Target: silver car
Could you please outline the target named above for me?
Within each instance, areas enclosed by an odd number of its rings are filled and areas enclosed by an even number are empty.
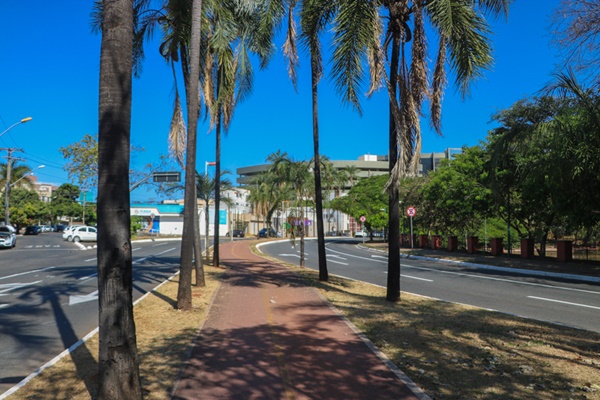
[[[14,248],[16,245],[16,241],[17,239],[15,229],[10,226],[0,226],[0,248]]]

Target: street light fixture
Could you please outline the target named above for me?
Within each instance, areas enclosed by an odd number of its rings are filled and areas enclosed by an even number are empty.
[[[35,170],[40,169],[45,167],[45,165],[41,165],[37,167],[29,172],[25,174],[20,178],[14,182],[10,184],[11,187],[15,186],[18,182],[28,177],[29,176],[33,176]]]
[[[0,137],[7,133],[9,131],[14,127],[20,124],[22,124],[32,120],[32,117],[26,117],[15,123],[1,133],[0,132]]]

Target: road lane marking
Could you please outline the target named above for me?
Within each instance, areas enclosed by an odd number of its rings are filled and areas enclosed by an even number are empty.
[[[19,289],[25,287],[37,284],[42,282],[44,282],[40,280],[38,281],[27,283],[16,283],[4,284],[0,284],[0,295],[2,295],[6,292],[8,292],[15,289]]]
[[[286,257],[295,257],[300,258],[300,255],[296,254],[279,254],[279,256]]]
[[[16,274],[0,277],[0,280],[16,277],[25,275],[35,273],[41,272],[49,270],[56,268],[57,267],[52,266],[51,267],[47,267],[40,269],[30,271]]]
[[[424,278],[417,277],[403,274],[399,275],[404,278],[408,278],[418,280],[429,282],[434,282],[433,280]]]
[[[327,260],[327,262],[332,263],[344,265],[346,265],[347,267],[348,263],[346,263],[338,261],[332,260]]]
[[[600,292],[596,291],[581,289],[572,288],[566,287],[556,286],[545,284],[536,283],[520,281],[511,279],[482,276],[464,273],[460,272],[446,271],[437,269],[421,267],[410,265],[403,264],[404,267],[427,271],[430,271],[447,274],[475,278],[480,279],[497,281],[532,286],[549,288],[575,292],[592,294],[596,295],[600,295]]]
[[[332,257],[344,260],[346,260],[348,259],[337,255],[331,254],[326,254],[326,257]]]
[[[90,293],[86,295],[73,295],[69,296],[69,305],[73,305],[85,302],[97,300],[98,298],[98,290],[95,291]]]
[[[593,309],[600,310],[600,307],[593,306],[584,304],[568,302],[554,299],[551,299],[533,296],[527,296],[528,298],[545,301],[552,302],[569,305],[580,307],[589,308]]]

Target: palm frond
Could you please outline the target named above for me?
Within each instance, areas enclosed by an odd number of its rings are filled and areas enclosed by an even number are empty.
[[[473,80],[482,76],[483,70],[490,67],[492,61],[491,52],[492,52],[488,37],[491,32],[488,25],[482,15],[477,12],[470,2],[446,0],[440,0],[428,3],[426,10],[433,24],[445,39],[448,45],[450,66],[455,73],[457,90],[465,97],[469,94],[469,86]]]
[[[168,138],[169,148],[170,151],[182,168],[184,168],[185,163],[185,159],[184,155],[185,153],[187,133],[178,91],[176,89],[174,111],[172,116]]]
[[[435,130],[440,135],[442,135],[441,117],[442,113],[442,106],[443,94],[447,83],[446,76],[445,61],[446,63],[446,52],[447,50],[445,37],[441,35],[440,39],[433,76],[430,104],[431,108],[430,117],[431,124]]]
[[[374,47],[373,42],[374,38],[372,30],[378,26],[378,17],[377,9],[373,2],[366,0],[341,1],[339,9],[333,22],[333,41],[334,47],[332,73],[336,89],[341,96],[343,101],[351,104],[357,111],[361,112],[359,97],[359,90],[362,84],[364,71],[363,64],[363,55],[366,49]]]

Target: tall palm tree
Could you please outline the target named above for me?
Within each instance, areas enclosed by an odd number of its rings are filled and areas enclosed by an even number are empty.
[[[300,266],[304,265],[305,256],[304,247],[304,239],[306,230],[304,209],[306,202],[310,195],[310,171],[311,163],[304,161],[295,161],[290,158],[287,153],[279,151],[268,156],[267,161],[271,162],[269,169],[269,173],[275,177],[276,186],[282,191],[292,190],[294,198],[295,207],[299,214],[296,219],[296,225],[295,229],[300,232]]]
[[[213,3],[213,7],[208,12],[208,47],[204,64],[206,69],[203,94],[211,121],[211,126],[215,128],[216,143],[215,160],[215,176],[221,176],[221,130],[227,132],[231,123],[236,105],[250,94],[252,89],[253,68],[250,57],[252,53],[259,57],[261,67],[266,66],[275,49],[272,42],[275,23],[283,17],[283,10],[279,7],[271,7],[268,3],[252,2],[242,3],[231,0]],[[213,265],[219,266],[219,216],[216,212],[215,217]],[[215,192],[215,204],[220,205],[220,188],[218,183]]]
[[[130,207],[129,174],[132,82],[133,26],[133,0],[103,0],[102,5],[102,34],[100,62],[98,184],[98,243],[99,343],[98,378],[99,382],[98,399],[142,399],[142,395],[133,311],[132,280],[132,254],[130,238]]]
[[[180,263],[180,282],[178,286],[177,309],[191,310],[192,306],[191,280],[194,257],[195,252],[197,280],[200,285],[204,283],[203,267],[200,265],[202,257],[199,244],[199,234],[196,189],[196,158],[198,117],[200,109],[199,96],[201,33],[202,0],[192,0],[190,46],[190,54],[189,75],[185,83],[188,124],[185,171],[184,214],[184,224],[182,234],[182,243]]]
[[[389,241],[388,276],[386,299],[392,303],[400,299],[399,182],[402,177],[415,175],[417,171],[421,146],[420,118],[425,100],[429,100],[431,125],[441,134],[441,100],[445,87],[447,66],[455,72],[457,86],[463,95],[468,94],[470,81],[482,75],[482,71],[492,63],[491,48],[488,37],[490,29],[483,15],[507,15],[510,0],[446,0],[442,1],[408,0],[341,0],[333,24],[333,39],[335,46],[332,71],[336,84],[344,100],[352,104],[360,111],[359,90],[363,74],[363,62],[366,57],[370,70],[371,82],[369,94],[385,84],[389,99],[389,166],[390,178],[387,185],[389,197]],[[429,78],[427,66],[427,32],[434,32],[439,37],[433,74]],[[431,26],[430,30],[425,29],[427,18]]]
[[[302,29],[301,40],[309,50],[310,56],[311,78],[311,93],[313,144],[313,167],[317,230],[319,269],[319,280],[328,281],[328,274],[325,247],[325,239],[323,219],[323,207],[321,173],[321,163],[319,147],[318,89],[318,85],[323,73],[320,36],[330,22],[336,7],[336,1],[303,0],[301,6],[300,20]]]
[[[22,164],[11,164],[10,183],[12,185],[18,181],[19,186],[31,189],[33,186],[32,181],[26,178],[32,171],[30,167],[26,165]],[[8,172],[8,163],[0,163],[0,190],[2,190],[6,187]]]

